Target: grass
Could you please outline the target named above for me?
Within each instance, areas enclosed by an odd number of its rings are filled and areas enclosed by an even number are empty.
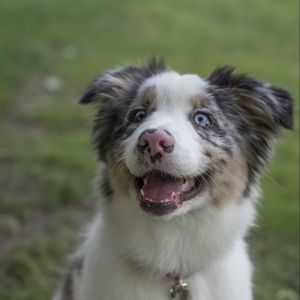
[[[0,3],[0,165],[0,300],[38,300],[49,299],[57,286],[69,253],[78,242],[78,233],[93,212],[90,184],[95,169],[94,156],[89,145],[89,123],[92,110],[77,106],[76,100],[91,77],[103,70],[127,62],[141,62],[154,53],[163,56],[171,66],[184,72],[191,72],[206,75],[218,65],[229,64],[290,90],[296,100],[295,111],[296,120],[294,132],[285,133],[278,146],[274,161],[263,178],[264,196],[259,207],[258,228],[250,235],[251,253],[256,266],[255,283],[255,300],[299,300],[299,276],[298,272],[299,250],[298,226],[299,218],[298,200],[299,196],[299,137],[298,115],[299,109],[299,60],[298,3],[294,0],[213,1],[205,0],[128,1],[104,0],[69,1],[5,0]]]

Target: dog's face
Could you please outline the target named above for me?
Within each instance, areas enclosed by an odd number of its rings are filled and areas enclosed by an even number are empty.
[[[173,71],[166,70],[161,62],[153,61],[143,67],[126,67],[103,74],[93,82],[81,100],[82,103],[99,103],[100,109],[94,124],[94,143],[100,159],[107,163],[108,176],[103,183],[107,193],[124,193],[145,211],[153,215],[171,217],[183,214],[198,207],[209,204],[221,207],[228,202],[240,201],[253,193],[257,185],[257,178],[264,164],[268,159],[271,151],[272,141],[281,127],[292,128],[292,102],[288,93],[280,89],[268,86],[248,76],[234,73],[232,69],[227,67],[218,69],[205,80],[196,75],[181,75]]]
[[[129,135],[121,142],[124,149],[124,162],[130,173],[134,175],[137,192],[141,207],[146,211],[159,215],[174,213],[180,214],[196,206],[200,206],[211,198],[216,184],[219,190],[224,188],[225,172],[230,172],[231,164],[239,165],[237,172],[241,172],[241,178],[231,177],[233,182],[227,181],[225,185],[232,184],[241,188],[245,186],[246,178],[245,174],[246,168],[245,163],[239,154],[225,118],[211,95],[206,90],[208,84],[196,75],[180,75],[174,72],[165,72],[146,80],[139,89],[137,95],[128,110],[126,118],[131,129]],[[218,175],[222,169],[223,180]],[[235,161],[231,159],[234,155]]]

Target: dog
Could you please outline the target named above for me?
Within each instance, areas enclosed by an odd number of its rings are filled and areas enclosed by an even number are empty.
[[[281,128],[292,129],[293,121],[293,100],[287,91],[262,82],[249,75],[243,74],[228,66],[218,68],[205,79],[195,75],[184,75],[167,68],[163,60],[152,59],[142,66],[129,65],[106,72],[96,78],[87,89],[81,99],[80,103],[96,105],[98,111],[93,124],[93,143],[98,159],[103,165],[97,178],[96,192],[101,202],[101,210],[89,230],[85,242],[73,259],[56,300],[160,300],[174,299],[183,300],[252,300],[252,265],[248,257],[245,235],[255,221],[255,206],[260,194],[259,178],[265,165],[270,161],[274,140],[280,136]]]

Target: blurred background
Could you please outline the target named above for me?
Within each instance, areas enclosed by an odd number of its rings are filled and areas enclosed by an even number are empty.
[[[94,154],[90,146],[90,119],[94,112],[92,108],[81,107],[76,103],[86,85],[94,75],[104,70],[126,63],[141,63],[153,54],[165,57],[168,64],[181,72],[196,73],[206,77],[216,66],[227,64],[288,89],[295,98],[295,131],[284,133],[284,138],[279,142],[272,166],[266,170],[263,179],[263,198],[259,206],[258,227],[253,230],[249,236],[252,258],[255,263],[255,300],[299,300],[299,208],[298,204],[299,188],[299,128],[298,124],[299,101],[299,5],[297,0],[226,0],[164,0],[141,1],[135,0],[122,1],[110,0],[25,0],[1,0],[0,7],[0,300],[41,300],[50,298],[58,284],[69,256],[79,242],[79,233],[94,213],[94,200],[91,196],[91,183],[96,167]]]

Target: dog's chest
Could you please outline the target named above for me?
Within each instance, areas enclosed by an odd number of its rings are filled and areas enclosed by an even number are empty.
[[[170,289],[174,286],[174,282],[165,276],[156,276],[136,269],[115,252],[104,247],[104,240],[99,243],[94,244],[95,247],[89,248],[86,258],[81,285],[80,300],[115,300],[119,299],[138,300],[171,300]],[[197,273],[184,280],[189,286],[189,297],[186,299],[182,293],[182,299],[177,294],[176,300],[246,300],[250,300],[250,285],[247,283],[251,273],[249,270],[249,263],[243,247],[240,247],[227,257],[225,261],[220,262],[217,267],[208,272]],[[241,273],[239,277],[234,276],[238,270]]]

